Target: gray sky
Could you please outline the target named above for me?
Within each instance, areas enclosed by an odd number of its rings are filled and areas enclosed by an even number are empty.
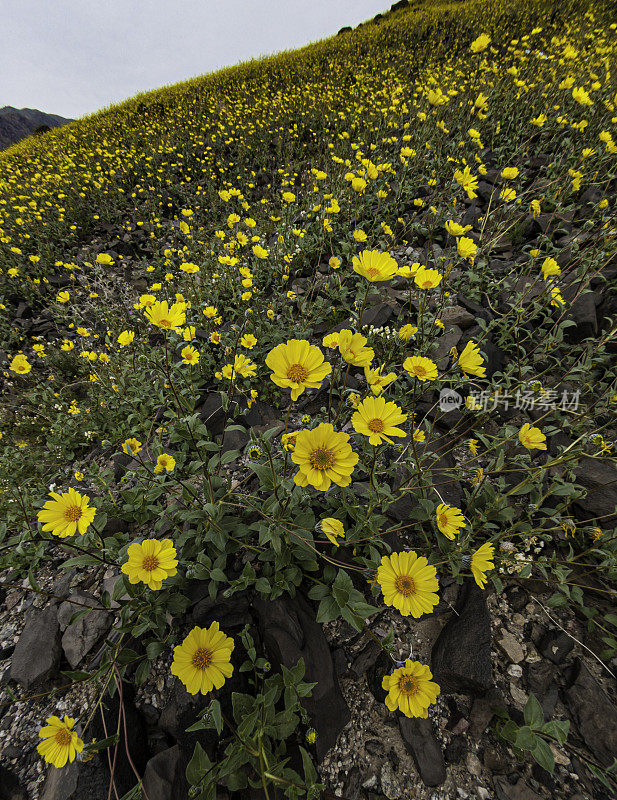
[[[388,8],[393,0],[9,0],[0,0],[2,12],[2,45],[0,49],[0,106],[28,107],[68,117],[78,117],[147,90],[180,81],[255,57],[301,46],[333,34],[344,25],[354,25]]]

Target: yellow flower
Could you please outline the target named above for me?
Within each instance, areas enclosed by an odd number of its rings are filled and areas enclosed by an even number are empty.
[[[510,187],[505,187],[500,193],[500,198],[505,202],[511,202],[515,200],[517,195],[516,191]]]
[[[344,538],[345,534],[343,523],[339,519],[327,517],[321,520],[319,524],[319,528],[326,536],[332,544],[338,547],[339,543],[336,537]]]
[[[113,265],[114,262],[111,256],[107,254],[98,254],[96,258],[96,263],[104,265]]]
[[[295,483],[300,486],[312,485],[316,490],[327,491],[333,482],[340,486],[348,486],[351,481],[351,474],[360,457],[354,453],[349,442],[349,435],[343,432],[335,432],[331,423],[322,423],[312,430],[303,430],[298,432],[291,460],[300,468],[294,477]]]
[[[434,361],[426,357],[418,356],[412,356],[405,359],[403,363],[403,367],[409,374],[422,382],[435,380],[438,376],[437,366]]]
[[[384,596],[384,603],[388,606],[393,606],[404,616],[412,615],[415,619],[426,613],[430,613],[439,600],[437,593],[438,585],[435,566],[429,565],[425,556],[418,557],[414,551],[393,553],[389,556],[383,556],[377,571],[377,579]]]
[[[485,543],[472,554],[471,559],[471,570],[474,578],[478,586],[483,590],[487,582],[485,573],[494,569],[494,545],[491,543]]]
[[[537,199],[533,199],[530,203],[529,207],[533,217],[536,218],[540,215],[541,211],[541,207],[540,203]]]
[[[45,761],[60,769],[65,766],[67,762],[72,763],[75,759],[77,754],[82,752],[84,743],[73,729],[76,720],[65,715],[63,721],[56,716],[51,716],[45,720],[47,724],[39,730],[39,737],[44,740],[37,745],[37,752],[44,757]]]
[[[477,456],[479,451],[478,446],[478,440],[473,438],[470,438],[467,442],[468,448],[473,455]]]
[[[210,319],[216,317],[218,313],[218,309],[216,307],[212,306],[208,306],[201,312],[203,313],[205,317]]]
[[[564,299],[558,287],[553,287],[550,292],[551,298],[550,305],[557,307],[564,305]]]
[[[413,337],[418,331],[417,327],[410,324],[405,324],[398,332],[398,338],[403,341],[407,341]]]
[[[335,256],[332,256],[329,260],[329,265],[332,269],[336,270],[340,268],[341,264],[341,259]]]
[[[257,338],[252,334],[246,334],[241,337],[240,341],[240,345],[248,349],[252,349],[257,343]]]
[[[448,539],[453,540],[458,533],[466,524],[465,518],[462,513],[461,509],[443,503],[438,505],[436,512],[436,519],[438,528]]]
[[[426,438],[426,434],[425,431],[419,428],[414,428],[412,436],[413,440],[419,442],[425,442]]]
[[[29,372],[32,367],[28,360],[26,356],[22,354],[17,354],[12,360],[9,366],[9,369],[14,372],[20,374],[25,374]]]
[[[473,264],[478,250],[477,245],[469,238],[463,236],[457,239],[457,251],[459,256],[469,261],[469,263]]]
[[[352,415],[351,421],[355,431],[369,437],[369,444],[378,445],[385,441],[392,444],[391,436],[405,437],[405,431],[395,426],[405,421],[408,415],[403,413],[400,407],[392,402],[388,402],[382,397],[368,397],[358,406],[358,410]]]
[[[550,276],[555,275],[561,275],[561,270],[556,260],[548,256],[544,261],[542,265],[542,274],[544,279],[546,279]]]
[[[234,375],[238,374],[243,377],[254,377],[256,374],[256,364],[242,354],[237,354],[234,359],[233,371]]]
[[[344,329],[338,333],[338,346],[340,354],[346,362],[355,366],[364,367],[369,366],[374,356],[374,350],[369,347],[365,347],[367,339],[359,333],[352,333],[352,330]]]
[[[56,300],[57,298],[57,301],[64,304],[70,301],[70,295],[68,291],[60,291],[57,295]]]
[[[364,372],[366,380],[375,396],[379,396],[389,384],[396,380],[397,375],[393,372],[391,372],[386,375],[381,374],[385,366],[382,364],[381,366],[375,369],[368,367],[364,367]]]
[[[530,426],[530,423],[524,423],[519,432],[518,437],[521,444],[528,449],[534,449],[547,450],[546,437],[539,428]]]
[[[575,101],[582,105],[589,106],[593,105],[593,102],[588,93],[583,87],[575,87],[572,91],[572,96]]]
[[[150,323],[160,328],[177,332],[185,324],[186,318],[185,310],[187,305],[182,302],[174,304],[170,307],[166,301],[157,301],[150,306],[146,308],[145,315]]]
[[[190,342],[195,339],[196,334],[196,330],[195,326],[189,325],[183,329],[182,334],[184,341]]]
[[[160,474],[164,471],[169,472],[173,471],[176,463],[174,458],[168,454],[162,454],[158,456],[156,466],[155,464],[154,470],[155,474]]]
[[[366,190],[367,182],[363,178],[359,177],[355,177],[351,180],[351,184],[353,191],[361,194]]]
[[[463,226],[450,220],[449,219],[446,223],[445,227],[448,233],[456,237],[462,236],[472,228],[472,225]]]
[[[194,627],[184,640],[182,644],[174,648],[174,656],[171,668],[171,673],[179,678],[190,694],[206,694],[214,688],[220,689],[233,672],[233,666],[230,662],[232,652],[234,648],[234,640],[219,630],[219,622],[213,622],[209,628]]]
[[[354,256],[352,263],[354,272],[364,277],[370,282],[383,281],[391,279],[398,272],[398,265],[394,258],[387,253],[383,253],[375,250],[363,250],[359,256]]]
[[[133,342],[135,335],[136,334],[132,331],[125,330],[118,336],[117,340],[121,347],[127,346]]]
[[[324,362],[324,356],[320,349],[304,340],[291,339],[287,342],[278,345],[266,356],[266,364],[272,371],[271,379],[278,387],[291,389],[291,400],[296,401],[305,388],[318,388],[324,379],[331,371],[331,366],[329,362]]]
[[[352,235],[355,241],[359,243],[365,242],[368,238],[366,234],[363,230],[359,229],[357,229],[353,231]]]
[[[486,373],[486,369],[483,365],[484,359],[479,350],[479,346],[470,340],[458,357],[458,363],[462,371],[466,374],[474,375],[478,377],[485,377]]]
[[[121,571],[128,576],[129,581],[132,585],[143,581],[151,590],[160,590],[162,586],[162,581],[169,577],[176,575],[178,562],[176,558],[176,551],[170,539],[159,540],[147,539],[140,543],[134,541],[127,549],[128,561],[121,566]]]
[[[416,272],[414,276],[414,281],[418,287],[424,290],[428,290],[437,287],[443,278],[442,274],[437,270],[425,268],[422,265]]]
[[[142,450],[142,445],[140,441],[133,437],[128,438],[123,442],[122,447],[123,452],[129,455],[135,455]]]
[[[507,180],[511,180],[516,178],[519,174],[519,169],[516,167],[505,167],[501,173],[501,177]]]
[[[295,201],[296,199],[296,195],[291,192],[287,191],[288,192],[283,192],[282,197],[283,201],[287,203],[291,203]]]
[[[77,532],[81,535],[85,534],[96,514],[96,508],[89,506],[90,496],[83,495],[74,489],[70,488],[62,494],[50,491],[49,495],[52,499],[45,502],[43,508],[37,513],[37,517],[42,526],[43,532],[50,532],[54,535],[63,538],[75,535]]]
[[[181,351],[181,355],[184,365],[195,365],[199,362],[200,356],[199,351],[194,347],[190,345],[186,345]]]
[[[193,263],[189,262],[185,262],[179,265],[180,270],[188,274],[194,274],[200,271],[199,266]]]
[[[489,36],[483,33],[474,40],[470,46],[471,52],[476,54],[481,52],[485,50],[488,46],[491,40]]]
[[[283,446],[285,450],[289,452],[293,451],[298,432],[290,432],[288,433],[283,433],[281,437],[281,441]]]
[[[255,245],[252,249],[253,254],[258,258],[262,260],[268,258],[268,251],[259,245]]]
[[[382,680],[382,688],[389,693],[384,701],[390,711],[394,711],[398,708],[407,717],[417,717],[426,719],[428,715],[428,707],[436,702],[437,697],[440,693],[440,686],[431,680],[433,676],[429,666],[407,659],[404,667],[396,668],[391,675],[386,675]]]

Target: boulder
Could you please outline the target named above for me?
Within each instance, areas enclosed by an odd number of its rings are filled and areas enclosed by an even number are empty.
[[[464,583],[458,598],[455,612],[450,618],[440,633],[433,647],[431,657],[431,665],[434,678],[444,693],[464,693],[480,697],[492,687],[491,650],[491,634],[490,617],[485,598],[485,594],[472,579],[467,579]]]
[[[27,690],[34,686],[42,685],[53,677],[60,663],[61,656],[60,637],[60,629],[57,617],[57,607],[50,605],[43,609],[34,608],[29,611],[24,628],[16,645],[11,662],[10,677]]]
[[[111,626],[114,617],[107,611],[95,608],[98,603],[94,597],[83,591],[77,591],[70,595],[69,599],[60,605],[58,613],[58,622],[63,633],[62,638],[62,648],[69,663],[73,669],[77,667]],[[87,610],[83,606],[91,606],[93,610],[82,616],[70,625],[69,623],[72,617],[78,612]]]
[[[185,800],[189,795],[189,786],[185,774],[187,764],[178,746],[178,745],[162,751],[157,754],[148,761],[143,778],[142,797],[151,800]]]
[[[575,665],[575,679],[565,694],[565,702],[588,748],[604,766],[609,766],[617,756],[617,708],[590,673],[582,660],[578,659]]]
[[[427,786],[438,786],[445,782],[446,776],[446,768],[442,752],[433,729],[433,724],[430,719],[414,718],[408,718],[401,715],[399,719],[399,730],[404,743],[405,747],[414,760],[423,783]]]

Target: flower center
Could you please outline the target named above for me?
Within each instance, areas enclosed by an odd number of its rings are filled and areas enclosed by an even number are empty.
[[[82,515],[82,509],[78,506],[73,506],[66,507],[65,514],[65,519],[71,522],[76,521],[80,519]]]
[[[72,740],[72,736],[71,732],[64,728],[61,728],[56,734],[54,738],[57,744],[63,746],[69,746]]]
[[[204,670],[209,667],[212,662],[212,652],[204,648],[199,648],[195,653],[192,658],[191,662],[193,666],[199,670]]]
[[[426,373],[426,368],[422,365],[416,365],[415,368],[415,372],[417,376],[424,376]]]
[[[329,448],[321,447],[312,452],[309,458],[312,468],[319,470],[326,470],[331,468],[334,466],[335,460],[334,453]]]
[[[446,526],[450,523],[448,523],[448,518],[447,514],[443,513],[438,515],[438,520],[440,525],[445,526]]]
[[[373,432],[380,433],[384,431],[385,427],[384,422],[378,418],[374,418],[369,421],[367,426],[369,430]]]
[[[407,575],[398,575],[395,581],[395,587],[398,593],[399,593],[406,597],[416,593],[416,585],[413,579]]]
[[[162,328],[169,329],[173,328],[171,321],[168,319],[163,318],[158,321],[158,326]]]
[[[417,679],[413,676],[409,675],[405,675],[400,678],[398,686],[401,692],[407,696],[411,696],[416,694],[419,688]]]
[[[143,561],[142,568],[146,571],[153,571],[159,567],[159,559],[155,556],[146,556]]]
[[[301,383],[307,379],[308,375],[308,371],[303,365],[299,363],[295,363],[289,367],[287,375],[288,379],[292,381],[297,383]]]
[[[379,269],[375,267],[370,267],[367,269],[367,273],[372,277],[373,277],[379,273]]]

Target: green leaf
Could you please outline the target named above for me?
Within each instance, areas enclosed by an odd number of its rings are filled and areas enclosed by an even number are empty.
[[[135,682],[138,686],[143,685],[149,676],[151,669],[151,663],[147,660],[143,660],[138,666],[135,675]]]
[[[536,697],[532,694],[530,694],[524,709],[524,715],[525,723],[531,728],[540,728],[544,723],[544,714],[541,706]]]
[[[331,621],[339,617],[341,613],[339,605],[333,597],[329,595],[322,600],[319,605],[317,614],[316,621],[321,623]]]
[[[537,736],[534,747],[531,751],[531,754],[538,764],[552,774],[554,770],[555,764],[553,753],[548,743],[543,739]]]
[[[191,786],[199,785],[202,777],[211,768],[211,762],[201,745],[197,742],[191,759],[186,769],[186,776],[187,780]]]
[[[309,786],[314,785],[317,781],[317,773],[311,757],[307,751],[301,746],[299,748],[301,754],[305,783]]]
[[[208,709],[216,728],[218,734],[220,735],[222,731],[223,727],[222,713],[220,703],[218,700],[213,700],[210,705]]]

